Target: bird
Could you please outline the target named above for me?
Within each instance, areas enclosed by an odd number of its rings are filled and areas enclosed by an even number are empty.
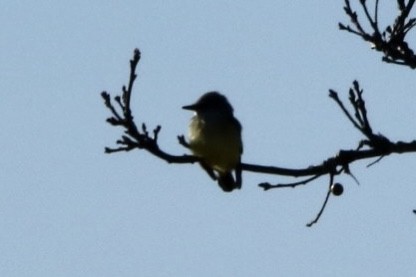
[[[240,123],[233,115],[233,108],[227,98],[218,92],[211,91],[204,94],[193,104],[181,107],[184,109],[194,111],[195,113],[190,122],[188,136],[188,145],[194,156],[199,157],[199,162],[203,169],[208,173],[210,177],[217,181],[219,185],[224,192],[230,192],[241,187],[241,156],[243,151],[242,136],[242,127]],[[235,171],[236,179],[233,176],[232,171]]]

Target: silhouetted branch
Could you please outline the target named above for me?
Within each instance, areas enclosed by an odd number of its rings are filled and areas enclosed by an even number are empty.
[[[354,112],[350,112],[334,90],[330,90],[329,94],[355,128],[361,132],[365,138],[361,141],[356,149],[346,150],[341,150],[334,156],[328,158],[321,163],[304,168],[296,169],[245,163],[239,165],[238,170],[255,172],[259,173],[295,177],[306,177],[302,180],[290,183],[273,185],[269,183],[262,183],[258,185],[265,190],[280,188],[295,187],[307,184],[325,175],[330,175],[330,189],[336,176],[345,173],[356,179],[350,172],[350,164],[359,160],[378,158],[375,163],[380,159],[394,153],[398,154],[416,152],[416,141],[406,142],[392,142],[383,135],[374,133],[369,121],[362,90],[355,80],[352,87],[349,91],[349,102]],[[161,150],[157,142],[161,131],[161,126],[155,127],[152,132],[148,131],[146,124],[142,124],[140,130],[135,124],[130,106],[130,102],[133,86],[137,76],[136,71],[137,65],[140,59],[140,52],[137,48],[130,63],[130,75],[127,88],[123,85],[122,96],[115,96],[114,100],[118,107],[114,106],[110,96],[106,91],[102,92],[105,106],[109,109],[112,116],[107,118],[107,122],[114,126],[120,126],[125,130],[121,136],[115,143],[119,146],[115,148],[105,147],[105,153],[126,152],[135,149],[142,149],[169,163],[187,163],[204,162],[192,155],[173,155]],[[329,191],[322,207],[317,216],[308,226],[311,226],[318,221],[326,205],[331,191]],[[186,148],[190,148],[183,135],[177,137],[178,142]]]
[[[382,59],[385,62],[408,66],[414,70],[416,67],[416,56],[405,40],[405,37],[410,30],[416,25],[416,18],[408,18],[411,10],[416,0],[409,0],[406,5],[404,0],[397,0],[399,9],[399,13],[394,22],[390,25],[382,32],[380,30],[378,18],[378,13],[379,1],[375,1],[374,13],[374,17],[371,16],[365,0],[359,0],[360,4],[364,12],[366,19],[370,23],[371,30],[365,30],[359,20],[357,12],[351,8],[350,0],[345,0],[344,10],[350,19],[352,26],[339,23],[339,28],[353,34],[361,37],[362,39],[371,43],[372,48],[383,53],[384,55]]]
[[[262,183],[258,185],[258,186],[263,188],[265,191],[273,188],[282,188],[289,187],[294,188],[301,185],[305,185],[310,182],[320,177],[322,175],[316,175],[309,178],[305,179],[301,181],[289,183],[285,183],[283,184],[281,183],[273,185],[269,183]]]
[[[130,61],[130,75],[127,88],[123,85],[122,92],[122,96],[115,96],[114,99],[119,106],[120,112],[114,106],[108,93],[104,90],[101,94],[104,100],[105,105],[110,111],[113,116],[106,119],[108,123],[114,126],[122,126],[124,129],[124,135],[118,140],[116,142],[120,147],[115,148],[105,147],[105,153],[112,153],[124,151],[130,151],[134,149],[144,149],[157,157],[162,159],[169,163],[193,163],[199,160],[191,155],[182,155],[178,156],[169,154],[161,150],[158,145],[158,136],[161,130],[161,126],[157,126],[153,131],[153,135],[150,135],[144,122],[140,132],[135,123],[130,106],[130,105],[133,86],[137,76],[136,71],[137,66],[140,60],[141,54],[139,49],[135,49],[134,52],[133,57]]]
[[[333,172],[342,173],[342,172],[347,173],[347,166],[352,163],[359,160],[375,158],[382,156],[387,156],[394,153],[398,154],[405,153],[416,152],[416,141],[404,142],[399,141],[399,142],[389,144],[387,149],[380,148],[376,149],[354,150],[340,150],[337,155],[329,158],[320,164],[301,169],[290,169],[281,167],[258,165],[254,164],[242,163],[242,170],[247,171],[268,174],[276,175],[297,177],[317,175],[325,175]],[[343,170],[335,170],[339,167]]]
[[[330,176],[329,187],[324,201],[322,205],[320,210],[316,216],[314,220],[305,225],[308,227],[312,227],[312,225],[316,224],[320,218],[324,211],[328,201],[331,194],[331,187],[333,183],[333,177],[334,177],[331,173]]]
[[[349,91],[349,96],[350,104],[352,105],[355,112],[354,114],[355,120],[353,117],[340,100],[337,93],[333,90],[329,90],[330,94],[329,95],[338,105],[353,125],[357,129],[365,136],[367,137],[367,140],[362,140],[360,143],[359,149],[365,145],[376,148],[388,148],[392,143],[384,136],[380,134],[374,134],[367,117],[367,111],[365,106],[365,102],[362,97],[363,91],[360,87],[358,81],[353,81],[353,87]]]

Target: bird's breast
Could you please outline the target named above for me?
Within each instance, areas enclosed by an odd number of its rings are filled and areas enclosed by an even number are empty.
[[[233,118],[210,117],[208,118],[201,117],[196,115],[191,120],[189,131],[189,141],[190,147],[195,156],[200,157],[209,165],[216,170],[222,172],[226,172],[234,169],[240,159],[242,146],[241,135],[241,128],[238,122]]]

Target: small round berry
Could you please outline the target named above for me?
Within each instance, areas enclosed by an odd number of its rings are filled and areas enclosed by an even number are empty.
[[[338,196],[342,195],[344,189],[342,185],[340,183],[336,183],[331,186],[331,191],[333,195]]]

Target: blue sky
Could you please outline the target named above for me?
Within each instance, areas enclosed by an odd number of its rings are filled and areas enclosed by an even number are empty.
[[[219,90],[229,98],[243,127],[244,153],[243,162],[298,168],[320,163],[341,149],[355,148],[361,137],[328,96],[328,88],[336,89],[344,100],[353,79],[358,79],[363,87],[373,129],[394,140],[413,140],[416,136],[414,125],[415,73],[404,67],[382,64],[380,55],[372,51],[366,43],[337,29],[338,21],[348,22],[342,10],[343,1],[327,1],[320,4],[309,1],[70,1],[4,1],[0,5],[0,70],[2,155],[0,161],[0,276],[413,276],[416,270],[414,261],[416,218],[411,211],[416,208],[415,163],[413,155],[394,155],[369,168],[370,161],[357,162],[350,167],[360,183],[359,187],[348,175],[336,178],[345,185],[345,193],[340,197],[331,199],[318,225],[311,228],[304,227],[316,214],[325,196],[328,179],[324,177],[302,188],[263,192],[256,184],[266,181],[274,183],[294,180],[276,176],[244,173],[243,190],[225,195],[197,165],[169,165],[145,152],[136,151],[109,155],[103,154],[104,146],[112,146],[123,130],[105,124],[107,113],[99,93],[105,89],[115,95],[127,81],[129,70],[128,60],[137,46],[143,52],[132,102],[136,123],[147,122],[149,129],[161,123],[160,146],[171,153],[180,154],[188,152],[177,143],[176,136],[186,133],[190,114],[179,107],[193,102],[206,91]],[[381,1],[380,17],[386,25],[395,15],[394,2]]]

